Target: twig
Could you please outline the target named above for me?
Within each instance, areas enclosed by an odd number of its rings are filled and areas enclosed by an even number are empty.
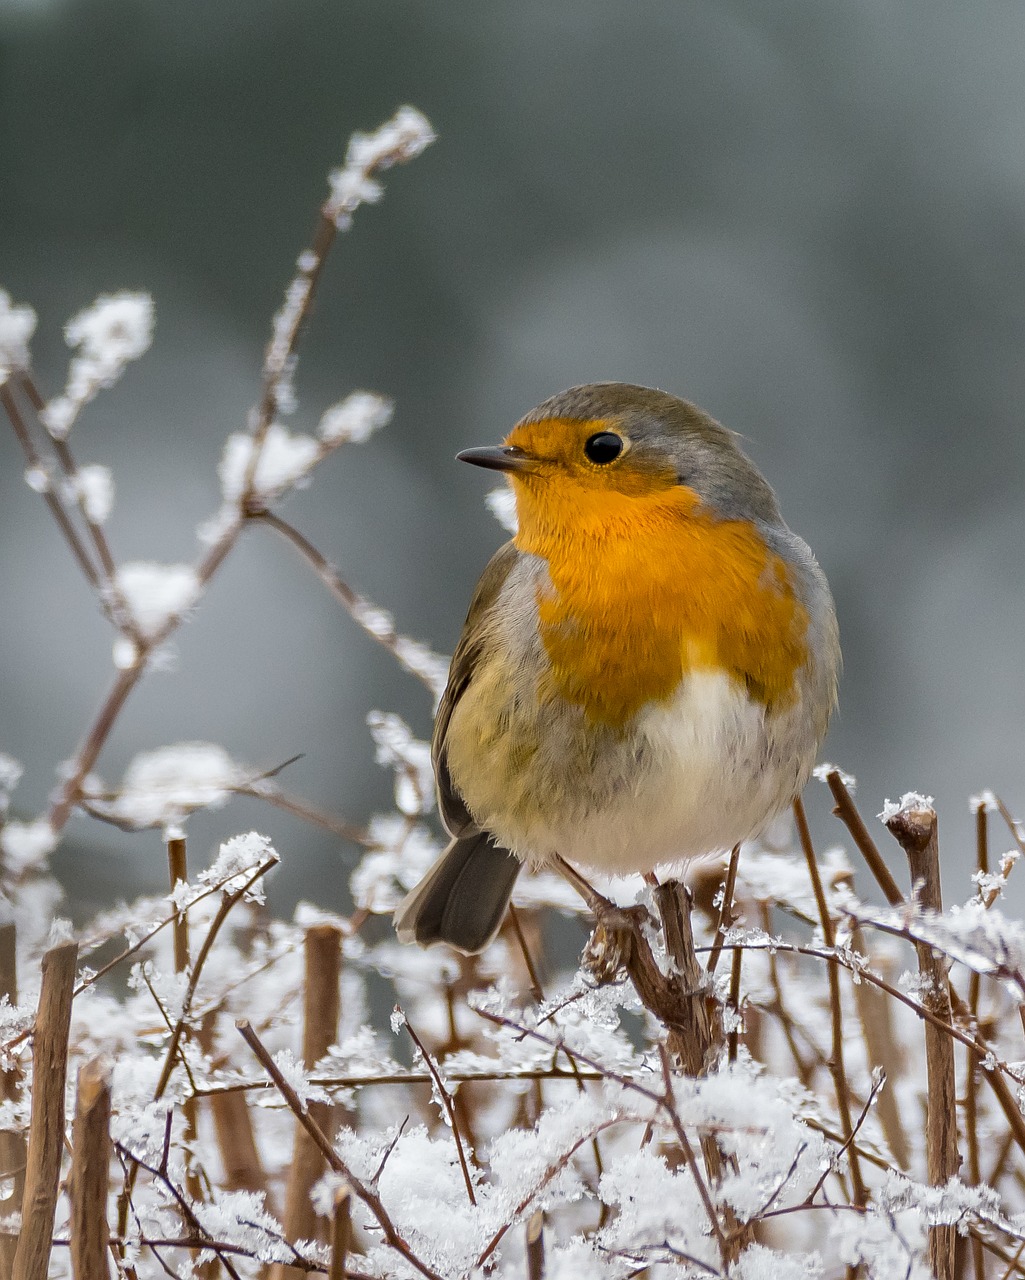
[[[839,971],[834,954],[827,966],[830,996],[831,1030],[832,1047],[829,1066],[833,1078],[845,1143],[848,1147],[854,1202],[859,1208],[867,1205],[867,1193],[862,1175],[856,1146],[853,1141],[854,1131],[850,1108],[850,1092],[844,1058],[844,1041]],[[802,800],[799,796],[794,799],[794,813],[800,841],[805,857],[820,917],[820,921],[827,950],[835,951],[835,932],[826,901]]]
[[[741,971],[743,952],[743,948],[736,948],[732,954],[729,1002],[732,1015],[737,1024],[730,1031],[727,1037],[727,1051],[728,1061],[732,1064],[736,1062],[739,1042],[739,1026],[741,1018],[740,1007]]]
[[[960,1163],[957,1140],[954,1052],[951,1036],[927,1023],[925,1033],[928,1098],[927,1119],[927,1160],[929,1183],[941,1187],[957,1174]],[[886,825],[907,854],[913,885],[920,885],[920,900],[924,908],[940,913],[942,907],[936,813],[930,808],[902,809],[886,820]],[[951,1007],[945,965],[931,947],[924,943],[916,943],[920,973],[926,984],[922,999],[942,1022],[951,1022]],[[944,1224],[931,1227],[929,1233],[929,1262],[938,1280],[952,1280],[954,1269],[955,1227]]]
[[[63,505],[59,492],[54,486],[43,461],[36,448],[10,388],[9,382],[5,381],[0,386],[0,400],[26,458],[29,468],[45,478],[46,486],[42,492],[42,496],[88,583],[95,590],[99,589],[100,577]]]
[[[207,959],[220,930],[234,906],[241,900],[256,881],[276,864],[275,858],[262,863],[239,889],[233,892],[223,892],[222,899],[195,961],[183,999],[180,1015],[172,1030],[161,1073],[154,1091],[154,1102],[162,1097],[173,1074],[182,1039],[187,1027],[196,990]],[[136,1160],[126,1179],[118,1203],[118,1236],[123,1237],[126,1231],[128,1209],[134,1189],[137,1169],[142,1163]]]
[[[225,1184],[228,1189],[253,1191],[263,1195],[268,1212],[276,1214],[268,1194],[267,1178],[256,1142],[251,1113],[244,1095],[234,1090],[195,1089],[194,1099],[208,1098],[223,1169]],[[212,1053],[217,1019],[217,1013],[211,1012],[203,1018],[199,1035],[200,1046],[206,1054]]]
[[[966,1059],[965,1098],[965,1127],[967,1142],[969,1183],[977,1187],[981,1180],[981,1169],[977,1113],[979,1057],[974,1050],[968,1049]],[[975,811],[976,848],[976,868],[981,877],[987,875],[989,870],[988,843],[988,817],[986,804],[980,803]],[[981,981],[980,976],[974,969],[969,975],[969,1011],[973,1026],[977,1027]],[[985,1280],[985,1261],[981,1242],[973,1235],[971,1243],[975,1280]]]
[[[544,992],[533,958],[529,949],[519,916],[519,911],[511,901],[508,908],[508,916],[527,970],[532,996],[537,1004],[543,1004],[545,999]]]
[[[40,1280],[47,1275],[64,1142],[65,1089],[71,1009],[78,950],[77,943],[68,940],[49,949],[42,958],[42,982],[33,1043],[33,1088],[27,1159],[22,1227],[13,1267],[13,1280]]]
[[[300,1099],[283,1075],[247,1020],[239,1020],[236,1026],[243,1038],[274,1082],[289,1107],[306,1129],[331,1168],[345,1178],[354,1192],[366,1205],[380,1226],[386,1240],[407,1262],[430,1280],[444,1280],[441,1276],[416,1256],[398,1232],[376,1191],[356,1177],[332,1146],[320,1128],[304,1108]]]
[[[664,1108],[669,1117],[707,1216],[718,1245],[723,1266],[728,1268],[736,1252],[725,1237],[716,1209],[697,1162],[696,1157],[680,1118],[674,1102],[670,1061],[664,1046],[659,1045],[659,1055],[664,1087]]]
[[[714,975],[719,961],[726,932],[732,921],[733,902],[739,866],[740,845],[738,844],[732,850],[727,869],[727,873],[722,888],[722,895],[713,943],[707,962],[708,975]]]
[[[23,1133],[3,1129],[0,1133],[0,1168],[8,1172],[11,1179],[11,1191],[7,1206],[10,1213],[21,1214],[25,1183],[26,1141]],[[12,1007],[18,1004],[16,926],[13,919],[7,919],[0,927],[0,997],[7,996]],[[16,1063],[10,1070],[0,1071],[0,1101],[15,1101],[22,1083],[22,1071]],[[11,1275],[17,1242],[16,1233],[0,1233],[0,1274],[7,1280]],[[11,912],[10,906],[5,904],[4,911]]]
[[[894,1033],[891,1004],[870,982],[854,982],[853,987],[854,1001],[864,1040],[868,1062],[882,1068],[890,1085],[878,1095],[877,1114],[889,1147],[899,1167],[906,1170],[910,1167],[910,1150],[906,1133],[902,1122],[894,1085],[901,1075],[902,1057],[899,1039]],[[851,931],[851,946],[856,953],[868,955],[868,950],[861,927],[857,926]]]
[[[705,1073],[712,1048],[713,1038],[706,1000],[708,977],[697,961],[692,930],[690,896],[685,886],[677,881],[667,881],[656,888],[654,894],[662,921],[666,948],[676,967],[676,1025],[670,1027],[670,1044],[687,1074],[697,1076]]]
[[[487,1072],[446,1072],[446,1078],[455,1083],[477,1083],[555,1081],[571,1082],[600,1080],[605,1077],[599,1072],[565,1070],[551,1067],[534,1069],[530,1068]],[[430,1084],[433,1078],[429,1071],[410,1071],[376,1075],[346,1075],[326,1077],[310,1076],[310,1085],[324,1089],[345,1089],[384,1085],[415,1085]],[[244,1082],[221,1084],[197,1088],[196,1097],[216,1097],[251,1091],[267,1090],[275,1087],[271,1081],[254,1080]]]
[[[182,1107],[185,1124],[183,1143],[186,1155],[186,1186],[189,1193],[194,1199],[200,1198],[202,1191],[201,1181],[197,1173],[193,1156],[194,1145],[198,1130],[196,1100],[194,1096],[185,1099]],[[172,928],[175,973],[185,974],[190,966],[189,929],[187,912],[176,912]],[[188,883],[187,857],[187,846],[184,838],[171,838],[167,844],[170,887],[172,894],[179,883]]]
[[[303,1028],[303,1063],[310,1070],[326,1053],[337,1037],[340,1001],[341,932],[331,924],[317,924],[306,930],[304,940]],[[284,1224],[287,1237],[292,1241],[317,1238],[320,1225],[309,1195],[314,1185],[324,1172],[324,1159],[304,1127],[300,1123],[296,1128],[286,1190]],[[322,1129],[330,1125],[332,1109],[330,1103],[310,1102],[309,1117]],[[286,1268],[277,1265],[271,1269],[272,1280],[284,1280]]]
[[[346,609],[353,619],[369,637],[385,648],[402,667],[424,684],[434,697],[440,696],[439,681],[446,664],[440,656],[430,653],[400,634],[376,606],[346,583],[335,568],[299,530],[269,510],[262,509],[253,513],[253,517],[273,529],[286,539],[308,563],[329,591]]]
[[[525,1223],[525,1252],[527,1264],[527,1280],[543,1280],[545,1270],[544,1211],[538,1208]]]
[[[833,812],[847,827],[855,843],[884,894],[888,903],[892,906],[900,905],[904,900],[904,895],[881,855],[866,826],[838,770],[830,768],[824,776],[833,796],[835,806]]]
[[[187,1198],[168,1176],[165,1160],[160,1167],[154,1168],[121,1143],[116,1143],[115,1148],[124,1158],[131,1161],[134,1169],[143,1169],[162,1182],[176,1203],[187,1225],[193,1228],[202,1242],[199,1247],[214,1250],[225,1268],[233,1280],[240,1280],[238,1273],[227,1257],[220,1251],[199,1220]],[[123,1252],[128,1242],[122,1229],[118,1239],[118,1248]],[[148,1242],[150,1248],[155,1250],[153,1243]]]
[[[352,1194],[348,1186],[337,1189],[334,1196],[332,1218],[331,1241],[331,1258],[328,1273],[328,1280],[346,1280],[348,1255],[351,1243],[351,1204]]]
[[[72,1264],[75,1280],[106,1280],[109,1274],[107,1257],[108,1239],[107,1203],[111,1145],[109,1127],[111,1108],[110,1063],[102,1058],[93,1058],[83,1065],[78,1074],[76,1111],[73,1132],[73,1152],[70,1182],[72,1211],[70,1232]]]

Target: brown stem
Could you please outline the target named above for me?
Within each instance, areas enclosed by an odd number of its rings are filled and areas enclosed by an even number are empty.
[[[335,222],[321,209],[311,246],[302,256],[304,265],[293,279],[286,294],[286,307],[288,294],[299,283],[306,287],[302,305],[294,310],[289,330],[280,344],[275,333],[268,345],[263,366],[260,398],[255,411],[255,424],[252,430],[252,445],[243,483],[239,506],[244,512],[254,494],[254,483],[260,457],[267,434],[278,412],[278,393],[281,379],[294,356],[301,328],[309,312],[325,261],[337,232]]]
[[[352,1190],[366,1205],[379,1224],[386,1240],[407,1262],[430,1280],[444,1280],[436,1272],[418,1258],[399,1234],[376,1191],[356,1177],[335,1150],[323,1132],[304,1108],[300,1099],[283,1075],[247,1020],[239,1020],[235,1025],[242,1036],[275,1084],[287,1104],[307,1131],[331,1168],[347,1180]]]
[[[868,831],[839,772],[833,768],[826,773],[826,780],[834,799],[834,813],[846,826],[891,907],[904,902],[904,896]]]
[[[194,1096],[197,1100],[204,1097],[208,1098],[227,1189],[252,1191],[263,1195],[268,1212],[276,1217],[276,1212],[269,1198],[267,1178],[256,1142],[251,1113],[243,1093],[236,1090],[209,1090],[197,1089]],[[200,1045],[205,1053],[212,1054],[218,1014],[211,1011],[204,1017],[200,1031]]]
[[[42,982],[33,1042],[33,1084],[22,1227],[14,1261],[13,1280],[40,1280],[47,1275],[65,1136],[65,1089],[72,996],[74,987],[78,948],[72,940],[51,947],[42,958]]]
[[[82,572],[93,589],[98,590],[100,586],[100,576],[92,562],[66,510],[59,494],[49,483],[41,496],[49,509]],[[46,475],[46,469],[32,439],[10,387],[9,381],[0,384],[0,399],[30,468]]]
[[[968,1050],[966,1058],[965,1103],[965,1127],[967,1142],[969,1183],[977,1187],[981,1180],[981,1169],[977,1105],[980,1059],[974,1050]],[[976,870],[984,875],[989,873],[988,837],[988,817],[986,805],[980,802],[975,813],[976,851]],[[973,970],[969,978],[969,1013],[973,1027],[977,1027],[981,984],[980,975]],[[976,1280],[985,1280],[985,1260],[981,1242],[973,1236],[971,1242],[973,1269]]]
[[[927,1168],[930,1185],[942,1186],[957,1175],[961,1160],[958,1150],[953,1042],[949,1034],[927,1022],[925,1030],[927,1081]],[[930,808],[902,809],[885,821],[887,826],[907,855],[913,886],[920,886],[920,901],[924,908],[941,914],[942,903],[936,813]],[[951,1023],[952,1017],[946,970],[942,957],[926,943],[916,943],[919,971],[924,981],[922,1001],[942,1022]],[[952,1280],[954,1269],[955,1228],[949,1224],[929,1228],[929,1262],[938,1280]]]
[[[376,618],[374,625],[368,625],[368,614],[375,608],[370,602],[346,583],[335,568],[309,540],[293,526],[269,510],[260,509],[252,516],[273,529],[287,540],[308,563],[328,590],[346,609],[355,622],[375,641],[388,651],[403,668],[422,682],[434,696],[438,693],[434,679],[417,664],[411,664],[405,646],[404,638],[390,625],[381,625]]]
[[[304,942],[303,1061],[306,1068],[311,1070],[337,1040],[340,1007],[341,932],[331,924],[317,924],[306,930]],[[324,1157],[302,1124],[297,1124],[286,1190],[284,1225],[287,1238],[292,1241],[317,1238],[321,1226],[310,1199],[312,1188],[325,1171]],[[331,1126],[333,1109],[330,1103],[310,1102],[308,1116],[323,1130]],[[288,1269],[277,1263],[270,1271],[271,1280],[286,1280]]]
[[[202,1198],[202,1184],[196,1168],[193,1152],[198,1130],[197,1102],[194,1096],[185,1099],[182,1109],[185,1123],[183,1136],[186,1164],[186,1189],[193,1200]],[[186,912],[176,912],[172,928],[175,973],[187,973],[190,964],[188,916]],[[179,882],[187,883],[188,878],[186,842],[184,838],[169,839],[167,846],[170,887],[172,894]]]
[[[422,1057],[448,1116],[469,1201],[472,1206],[478,1204],[466,1157],[453,1099],[446,1086],[437,1067],[421,1039],[417,1034],[400,1008],[396,1005],[396,1012],[402,1014],[408,1034]]]
[[[107,1202],[111,1145],[109,1126],[111,1110],[110,1063],[102,1058],[93,1058],[81,1067],[78,1077],[76,1111],[73,1130],[73,1150],[70,1183],[70,1194],[72,1209],[70,1232],[72,1264],[75,1280],[107,1280],[109,1273],[107,1253],[109,1231],[107,1217]]]
[[[22,1133],[11,1130],[0,1131],[0,1169],[12,1172],[12,1190],[5,1209],[9,1212],[21,1214],[25,1182],[26,1140]],[[16,925],[12,919],[0,925],[0,996],[7,996],[12,1007],[18,1004],[16,949]],[[15,1101],[22,1086],[23,1073],[16,1064],[9,1070],[0,1071],[0,1101]],[[17,1234],[1,1233],[0,1238],[0,1274],[7,1280],[11,1275],[17,1242]]]
[[[525,1251],[527,1267],[527,1280],[543,1280],[545,1269],[544,1212],[538,1208],[525,1223]]]
[[[882,1129],[895,1160],[902,1171],[910,1168],[910,1150],[897,1099],[896,1084],[903,1071],[903,1057],[899,1040],[894,1031],[891,1005],[880,990],[868,982],[855,982],[853,986],[854,1001],[862,1031],[869,1063],[881,1067],[886,1076],[887,1086],[879,1092],[876,1107]],[[863,956],[869,954],[862,928],[858,926],[851,931],[852,949]]]
[[[729,1000],[732,1014],[739,1024],[740,1014],[740,996],[743,949],[738,948],[733,951],[731,966],[731,974]],[[727,1046],[728,1060],[731,1064],[736,1062],[739,1042],[739,1025],[729,1032],[727,1039]]]
[[[712,948],[707,959],[707,968],[709,975],[714,975],[719,961],[726,932],[732,922],[734,896],[739,865],[740,845],[738,844],[732,850],[722,891],[722,898]]]
[[[183,1000],[181,1012],[173,1028],[161,1073],[154,1092],[154,1102],[161,1098],[172,1076],[182,1039],[187,1027],[197,986],[207,959],[220,930],[231,911],[252,885],[276,863],[276,858],[260,865],[240,889],[232,893],[225,892],[196,959]],[[125,1184],[118,1201],[118,1235],[123,1238],[126,1232],[129,1208],[141,1162],[136,1159],[125,1180]]]
[[[351,1205],[352,1193],[348,1187],[341,1187],[335,1193],[334,1198],[331,1229],[331,1258],[328,1273],[328,1280],[346,1280],[348,1255],[351,1244]]]
[[[845,1143],[847,1143],[854,1204],[863,1208],[867,1203],[867,1193],[861,1171],[857,1148],[853,1141],[854,1130],[850,1106],[851,1095],[845,1066],[842,1010],[838,963],[834,955],[826,965],[830,995],[831,1033],[831,1056],[829,1066],[832,1074]],[[835,932],[827,904],[802,800],[798,795],[794,802],[794,813],[800,841],[805,857],[819,913],[824,941],[828,951],[833,952],[835,948]]]

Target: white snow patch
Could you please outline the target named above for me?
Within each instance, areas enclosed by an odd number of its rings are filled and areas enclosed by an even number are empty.
[[[112,386],[120,377],[126,365],[141,356],[151,344],[154,318],[153,300],[148,294],[123,291],[115,294],[99,296],[93,305],[73,317],[65,327],[65,342],[78,352],[70,363],[67,384],[62,394],[48,404],[41,414],[43,423],[55,438],[62,439],[67,435],[80,409],[102,389]]]
[[[350,138],[344,165],[329,174],[329,195],[324,214],[333,219],[340,230],[347,228],[356,209],[363,203],[376,203],[383,196],[383,187],[372,175],[395,164],[413,159],[435,140],[436,136],[427,118],[412,106],[402,106],[392,118],[371,134],[355,133]]]
[[[74,475],[65,482],[65,493],[72,502],[80,503],[87,519],[95,524],[103,524],[112,510],[115,492],[112,472],[106,465],[92,464],[79,468]]]
[[[13,875],[20,875],[29,870],[45,867],[48,856],[57,847],[58,837],[47,820],[40,819],[30,822],[8,821],[0,831],[0,846],[6,871]]]
[[[886,800],[882,810],[877,817],[885,824],[897,816],[924,810],[931,809],[934,803],[934,798],[912,791],[904,793],[899,801]]]
[[[29,343],[36,327],[37,317],[32,307],[26,304],[13,304],[10,295],[0,288],[0,383],[6,381],[12,371],[27,368],[30,363]]]
[[[309,473],[322,454],[321,443],[309,435],[293,435],[278,423],[272,423],[268,429],[260,449],[253,482],[255,492],[264,497],[275,497],[289,487],[301,487],[308,482]],[[227,502],[237,502],[242,495],[255,441],[248,433],[234,433],[227,439],[218,471],[223,496]]]
[[[355,391],[339,403],[327,409],[320,420],[318,434],[324,443],[333,447],[349,442],[362,443],[391,420],[394,406],[390,400],[375,393],[366,391]]]
[[[142,633],[148,637],[158,634],[170,620],[184,613],[196,603],[201,593],[200,583],[192,567],[184,564],[159,564],[151,562],[129,562],[118,568],[115,582],[134,620]]]

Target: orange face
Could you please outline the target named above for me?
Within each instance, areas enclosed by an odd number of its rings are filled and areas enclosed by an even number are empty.
[[[794,676],[807,659],[807,612],[795,595],[787,564],[768,548],[752,521],[724,518],[702,504],[695,491],[679,481],[670,457],[632,447],[613,422],[550,419],[515,428],[505,443],[529,455],[510,475],[516,495],[519,523],[516,546],[547,561],[552,590],[539,593],[540,632],[550,664],[550,691],[580,705],[591,720],[622,728],[645,703],[671,700],[688,671],[722,671],[745,687],[751,699],[767,706],[786,706],[796,695]],[[584,444],[605,431],[622,435],[624,448],[610,463],[589,460]]]

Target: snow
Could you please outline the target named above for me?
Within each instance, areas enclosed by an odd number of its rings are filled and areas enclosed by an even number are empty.
[[[318,429],[318,435],[325,444],[335,447],[347,442],[363,443],[376,431],[388,424],[394,411],[393,402],[375,393],[356,390],[339,403],[331,407],[322,415]]]
[[[29,488],[40,494],[44,494],[50,491],[51,485],[51,477],[43,465],[28,467],[24,474],[25,481]]]
[[[72,502],[80,503],[87,519],[95,524],[104,524],[112,509],[114,500],[114,485],[112,473],[108,467],[96,463],[78,468],[75,474],[65,482],[65,493]]]
[[[139,659],[140,654],[136,643],[130,638],[123,636],[118,636],[115,640],[112,647],[112,660],[115,667],[119,670],[127,670],[135,666]]]
[[[822,762],[813,769],[813,777],[821,781],[826,781],[828,775],[835,772],[848,791],[853,795],[856,791],[857,781],[855,776],[846,772],[836,765],[828,762]]]
[[[0,813],[5,812],[9,801],[10,793],[16,788],[23,774],[23,765],[13,757],[0,751]]]
[[[257,869],[267,862],[278,862],[278,855],[268,838],[255,832],[250,832],[244,835],[238,835],[221,844],[217,857],[211,867],[199,875],[200,882],[209,885],[221,885],[223,892],[239,892]],[[261,885],[259,881],[245,890],[244,900],[261,904],[265,898]]]
[[[102,787],[90,786],[90,799],[105,814],[121,824],[137,829],[166,826],[182,822],[187,815],[197,810],[223,807],[235,790],[252,775],[236,763],[221,746],[205,742],[183,742],[136,754],[129,766],[114,798],[103,800]]]
[[[45,818],[29,822],[8,820],[0,830],[0,852],[3,856],[3,867],[9,875],[19,876],[28,871],[45,867],[48,856],[57,848],[58,836]]]
[[[430,744],[416,739],[410,729],[400,717],[394,714],[373,711],[368,714],[367,722],[376,745],[375,759],[378,763],[395,771],[395,803],[400,813],[410,816],[418,816],[433,809],[435,787]]]
[[[54,438],[65,439],[79,412],[101,389],[113,386],[121,376],[127,364],[143,355],[151,343],[154,319],[153,301],[148,294],[123,291],[115,294],[99,296],[92,306],[77,314],[65,326],[65,342],[78,353],[72,359],[64,392],[44,408],[40,417]]]
[[[889,823],[895,817],[931,809],[934,803],[934,798],[912,791],[903,794],[900,800],[896,802],[887,799],[878,817],[884,824]]]
[[[26,304],[14,304],[9,294],[0,288],[0,383],[5,382],[13,371],[27,368],[30,363],[29,343],[36,328],[37,318],[33,308]]]
[[[149,639],[161,632],[167,624],[189,610],[198,600],[201,593],[201,586],[193,567],[183,564],[159,564],[151,562],[130,562],[122,565],[117,571],[115,584],[140,631]]]
[[[383,186],[372,176],[376,172],[419,156],[437,138],[427,118],[417,108],[402,106],[393,117],[371,134],[355,133],[350,138],[344,165],[329,174],[329,195],[324,212],[341,230],[347,228],[356,209],[362,204],[379,202],[383,194]]]
[[[259,452],[253,483],[255,493],[264,498],[276,497],[290,487],[302,487],[308,481],[309,474],[321,455],[322,446],[315,438],[305,435],[292,435],[280,423],[272,423],[268,429]],[[222,493],[227,502],[237,502],[243,493],[248,469],[255,444],[254,437],[246,433],[235,433],[228,437],[218,469]]]

